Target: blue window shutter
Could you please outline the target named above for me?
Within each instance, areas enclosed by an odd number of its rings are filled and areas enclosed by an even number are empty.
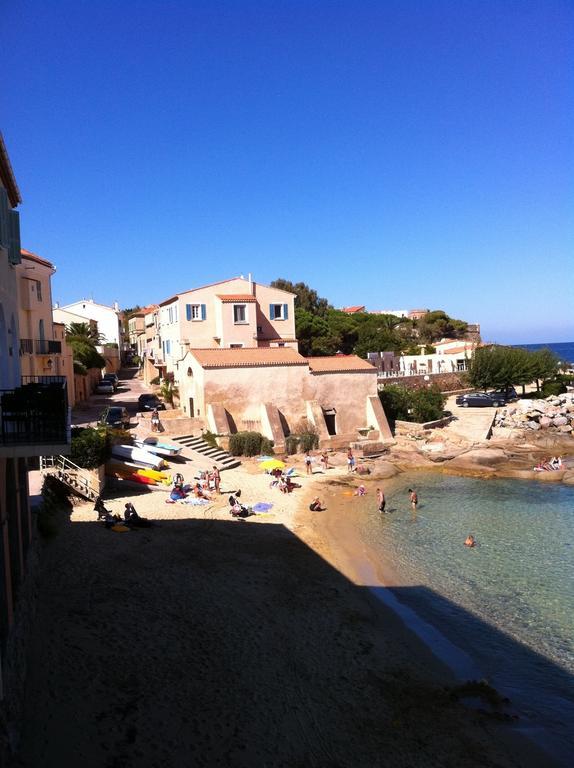
[[[0,246],[5,246],[7,249],[9,245],[9,237],[8,212],[9,210],[7,193],[5,187],[0,187]]]
[[[270,304],[269,312],[270,314],[270,319],[273,320],[275,319],[275,306],[274,304]]]
[[[201,319],[204,320],[206,319],[206,306],[205,304],[201,304]]]
[[[186,318],[189,322],[191,319],[191,304],[186,304]]]
[[[283,319],[286,320],[288,319],[288,304],[286,303],[283,305],[284,309],[284,314]]]
[[[11,209],[8,213],[9,245],[8,244],[9,257],[9,261],[12,265],[21,264],[21,259],[20,226],[19,221],[19,213]]]

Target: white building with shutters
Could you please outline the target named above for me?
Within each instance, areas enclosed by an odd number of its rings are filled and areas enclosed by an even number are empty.
[[[295,332],[294,304],[295,294],[257,283],[250,278],[238,277],[179,293],[159,304],[158,313],[158,334],[154,344],[146,349],[145,378],[148,380],[158,375],[162,378],[172,372],[176,383],[179,379],[179,363],[190,349],[280,347],[298,348]]]

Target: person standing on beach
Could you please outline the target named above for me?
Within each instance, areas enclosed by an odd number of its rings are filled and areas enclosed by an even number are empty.
[[[348,450],[347,458],[347,462],[348,472],[351,473],[354,471],[355,465],[355,459],[353,455],[352,450],[350,447]]]
[[[410,488],[408,489],[410,502],[413,510],[416,510],[418,502],[418,496],[415,490],[414,490]]]
[[[386,501],[383,489],[378,487],[376,490],[377,497],[378,507],[379,512],[384,513],[386,506]]]
[[[309,451],[306,451],[305,457],[306,473],[308,475],[312,474],[312,459]]]
[[[220,489],[220,482],[221,478],[219,470],[217,466],[213,465],[212,477],[214,482],[215,491],[219,494],[221,492]]]
[[[321,462],[325,471],[328,469],[328,456],[326,452],[322,452],[321,457]]]

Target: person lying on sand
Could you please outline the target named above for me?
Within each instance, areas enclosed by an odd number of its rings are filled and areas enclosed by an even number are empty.
[[[364,485],[360,485],[354,493],[355,496],[363,496],[367,493],[366,489]]]
[[[315,497],[309,506],[310,511],[323,511],[325,508],[319,498],[320,497]]]

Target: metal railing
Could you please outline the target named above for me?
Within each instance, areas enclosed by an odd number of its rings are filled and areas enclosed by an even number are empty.
[[[88,471],[80,467],[65,457],[61,456],[40,456],[40,469],[43,474],[47,472],[54,475],[61,481],[77,492],[89,499],[94,500],[99,496],[100,492],[99,488],[95,487],[92,482],[92,478]]]
[[[20,341],[20,350],[22,354],[61,354],[62,345],[61,341],[41,339],[32,339],[22,338]]]
[[[23,376],[21,386],[8,390],[0,390],[0,445],[41,445],[45,444],[70,445],[70,421],[67,394],[66,378],[61,376]]]

